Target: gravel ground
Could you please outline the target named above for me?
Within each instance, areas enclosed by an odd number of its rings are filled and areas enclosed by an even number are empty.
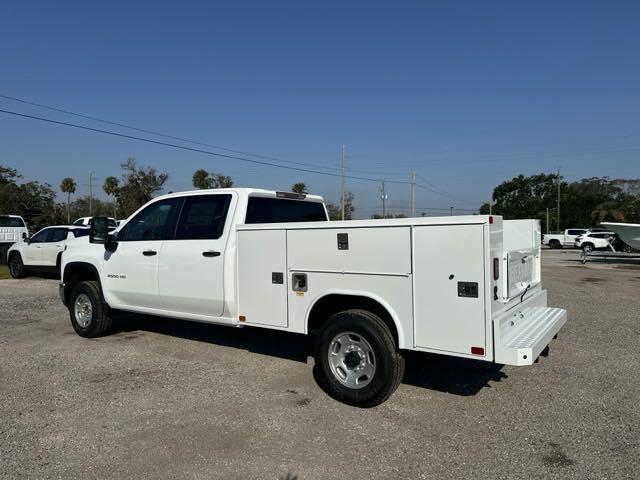
[[[88,341],[75,335],[57,295],[57,282],[49,279],[0,280],[0,478],[81,478],[278,479],[290,474],[302,479],[353,478],[558,478],[595,479],[640,478],[640,342],[638,332],[640,266],[595,263],[581,266],[576,251],[544,251],[543,277],[552,304],[568,308],[569,321],[551,348],[551,355],[532,367],[504,367],[427,355],[409,355],[407,376],[391,400],[368,411],[345,406],[327,397],[314,383],[306,338],[297,335],[250,329],[233,329],[147,317],[120,316],[114,335]]]

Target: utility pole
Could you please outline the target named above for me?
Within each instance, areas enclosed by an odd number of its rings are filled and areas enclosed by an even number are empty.
[[[489,205],[489,215],[492,215],[492,203],[490,200]]]
[[[344,163],[345,157],[344,153],[345,149],[344,143],[341,148],[340,165],[340,180],[341,202],[341,220],[345,220],[345,202],[344,181]]]
[[[411,175],[411,217],[415,217],[416,215],[416,172],[412,170]]]
[[[453,211],[454,207],[452,205],[450,208],[450,216],[453,216]]]
[[[381,188],[382,212],[382,217],[386,219],[386,203],[387,195],[385,189],[385,183],[383,179],[382,183]]]
[[[92,182],[93,172],[92,170],[89,174],[89,216],[92,216],[92,192],[93,184]]]
[[[557,230],[560,231],[560,168],[558,168],[557,179]]]
[[[549,209],[547,206],[546,213],[546,233],[549,234]]]

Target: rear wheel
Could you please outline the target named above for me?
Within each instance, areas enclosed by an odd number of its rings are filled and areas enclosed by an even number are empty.
[[[68,306],[72,325],[77,334],[83,337],[91,338],[103,335],[111,326],[111,319],[109,306],[104,301],[97,281],[84,281],[77,284],[72,290]]]
[[[337,313],[330,317],[317,338],[315,356],[317,377],[322,388],[332,397],[342,402],[359,407],[373,407],[385,401],[397,388],[404,374],[404,360],[398,351],[393,337],[388,328],[380,318],[368,311],[354,309]]]
[[[25,270],[23,262],[20,253],[12,253],[12,254],[9,260],[9,270],[12,277],[16,279],[25,278]]]
[[[555,239],[553,239],[549,241],[549,247],[553,249],[557,249],[561,248],[561,245],[559,241]]]

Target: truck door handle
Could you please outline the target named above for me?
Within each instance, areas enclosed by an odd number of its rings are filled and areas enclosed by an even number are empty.
[[[153,256],[157,254],[157,252],[152,250],[146,250],[142,252],[144,256]]]
[[[220,256],[221,253],[219,251],[215,251],[209,250],[207,251],[203,251],[202,254],[205,257],[216,257]]]

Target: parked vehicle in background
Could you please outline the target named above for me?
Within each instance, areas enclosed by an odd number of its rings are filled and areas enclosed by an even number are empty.
[[[32,236],[13,244],[8,251],[8,262],[10,274],[14,278],[22,278],[31,272],[58,272],[61,260],[61,255],[68,241],[78,237],[89,235],[89,228],[82,226],[53,226],[44,228]]]
[[[607,249],[615,248],[614,243],[616,240],[616,233],[609,231],[604,231],[592,232],[590,231],[575,238],[575,247],[581,249],[585,252],[590,252],[594,250]]]
[[[23,236],[28,236],[28,229],[22,217],[15,215],[0,215],[0,264],[6,263],[8,250],[14,243],[23,239]]]
[[[542,243],[549,246],[551,248],[562,248],[565,246],[575,247],[575,240],[577,236],[582,235],[588,232],[588,229],[573,229],[567,229],[563,232],[557,232],[546,234],[543,237]]]
[[[81,217],[74,221],[72,225],[79,226],[90,226],[91,220],[91,219],[95,217]],[[108,217],[108,223],[109,229],[113,229],[117,228],[118,224],[116,220],[112,217]]]
[[[248,326],[315,335],[315,367],[320,386],[335,399],[366,408],[384,402],[395,390],[404,376],[404,350],[434,353],[512,365],[533,365],[567,320],[565,309],[547,307],[547,294],[541,283],[540,252],[540,225],[538,220],[503,221],[499,216],[477,215],[329,222],[321,196],[240,188],[175,193],[155,198],[134,213],[119,230],[109,234],[106,219],[94,218],[89,237],[71,241],[62,256],[60,295],[69,312],[71,323],[78,336],[97,337],[110,329],[112,309],[239,327]]]

